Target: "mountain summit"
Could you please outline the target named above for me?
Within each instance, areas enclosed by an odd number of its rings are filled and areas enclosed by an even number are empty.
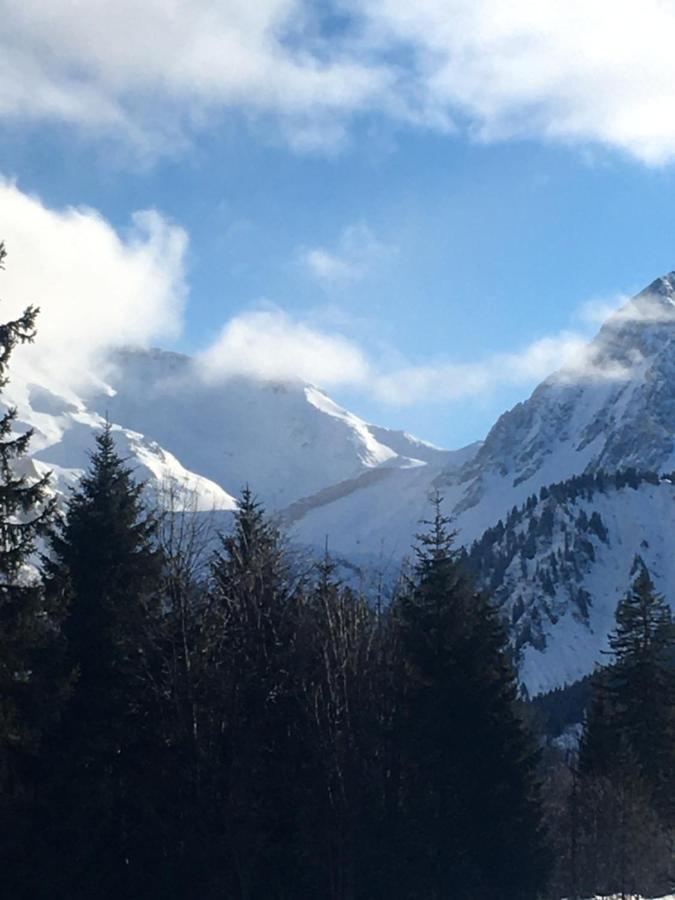
[[[274,383],[240,377],[217,383],[205,379],[194,361],[183,355],[161,351],[124,350],[114,355],[104,382],[76,395],[18,374],[10,384],[7,399],[18,407],[19,426],[35,428],[32,464],[38,472],[53,469],[57,490],[64,491],[83,470],[94,430],[109,416],[115,439],[143,476],[155,484],[178,479],[196,493],[198,509],[233,510],[239,489],[249,483],[271,511],[281,516],[295,541],[312,546],[328,538],[332,552],[361,567],[395,572],[429,510],[429,495],[439,491],[464,546],[478,542],[472,563],[499,599],[510,622],[524,682],[534,692],[589,672],[601,651],[618,597],[628,584],[632,560],[639,553],[651,567],[657,586],[675,598],[675,577],[666,538],[675,522],[675,499],[668,473],[675,469],[675,272],[658,279],[612,314],[576,361],[542,381],[529,398],[498,418],[485,441],[457,451],[445,451],[406,434],[369,424],[335,403],[319,388],[301,381]],[[623,480],[625,470],[635,470],[640,476]],[[569,486],[552,492],[550,486],[561,482]],[[498,568],[499,578],[487,570],[488,563]]]

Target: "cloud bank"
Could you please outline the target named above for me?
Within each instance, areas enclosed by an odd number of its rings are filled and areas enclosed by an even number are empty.
[[[619,150],[649,164],[663,164],[675,158],[675,6],[662,0],[521,0],[427,0],[337,0],[318,5],[308,0],[191,0],[94,0],[21,1],[0,0],[0,117],[15,121],[50,121],[73,124],[89,133],[116,135],[151,153],[180,141],[185,134],[208,125],[213,115],[236,109],[247,115],[274,117],[293,146],[302,149],[339,147],[354,117],[372,113],[396,122],[446,131],[462,130],[483,141],[525,138],[576,144],[597,144]]]
[[[631,373],[621,363],[602,357],[583,333],[569,331],[535,340],[515,353],[499,353],[476,362],[460,363],[442,359],[429,364],[400,366],[393,369],[384,368],[359,344],[343,335],[327,331],[277,310],[244,313],[230,320],[218,338],[199,358],[201,369],[210,381],[221,381],[239,375],[266,380],[282,381],[300,379],[325,388],[351,387],[383,404],[395,406],[448,403],[471,397],[487,396],[504,387],[530,386],[558,371],[560,378],[571,381],[585,379],[611,380],[628,377]]]
[[[18,314],[28,304],[39,305],[38,338],[34,346],[17,351],[17,359],[61,382],[76,382],[98,366],[110,348],[123,345],[147,346],[150,342],[170,340],[180,334],[186,293],[183,277],[183,261],[187,243],[186,233],[153,210],[134,213],[129,231],[123,236],[94,210],[83,208],[49,209],[38,198],[22,193],[14,183],[0,179],[0,208],[2,215],[0,238],[6,242],[8,257],[5,270],[0,275],[0,315],[3,321]]]
[[[100,374],[108,351],[119,346],[146,346],[181,336],[186,295],[183,271],[187,240],[185,232],[155,211],[136,212],[129,230],[123,235],[93,209],[50,209],[37,198],[22,193],[14,183],[0,180],[0,207],[3,213],[2,234],[9,251],[8,265],[0,280],[0,320],[15,316],[29,303],[41,306],[36,345],[19,350],[17,357],[35,373],[41,372],[61,386],[79,384],[93,373]],[[621,378],[628,374],[616,363],[600,357],[584,332],[569,331],[535,340],[515,353],[500,353],[475,362],[456,362],[445,358],[426,364],[385,365],[364,347],[337,328],[322,327],[315,319],[292,316],[275,307],[243,311],[228,320],[211,344],[196,358],[202,377],[214,383],[238,376],[275,381],[303,380],[330,389],[349,386],[383,404],[448,403],[467,397],[489,395],[504,386],[528,386],[562,368],[566,378]],[[647,315],[629,305],[614,316],[617,323]]]
[[[233,318],[224,327],[215,341],[198,359],[201,370],[208,380],[224,380],[239,375],[266,380],[283,381],[299,379],[328,387],[350,384],[362,385],[367,382],[369,367],[363,352],[359,347],[342,336],[322,331],[301,321],[294,320],[279,309],[247,312]]]

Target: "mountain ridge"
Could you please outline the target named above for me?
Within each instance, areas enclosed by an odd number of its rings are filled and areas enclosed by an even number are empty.
[[[80,392],[43,383],[19,367],[4,395],[18,410],[18,427],[35,429],[31,460],[37,472],[53,469],[57,492],[66,492],[84,468],[94,431],[109,417],[120,450],[155,487],[167,480],[180,481],[197,495],[196,508],[233,511],[240,488],[250,483],[269,511],[286,523],[292,541],[312,547],[328,538],[332,553],[363,567],[378,559],[401,560],[407,553],[434,494],[441,494],[444,511],[453,518],[460,544],[467,547],[549,485],[580,477],[631,469],[654,472],[675,470],[675,271],[657,279],[608,318],[578,360],[544,379],[528,398],[500,416],[484,440],[455,451],[444,450],[408,434],[368,423],[339,405],[316,386],[301,381],[271,382],[236,376],[223,383],[210,380],[192,358],[169,351],[128,349],[117,351],[101,374]],[[559,618],[526,640],[511,621],[514,642],[521,656],[521,677],[531,690],[543,690],[590,670],[602,648],[602,629],[608,627],[620,582],[628,577],[621,562],[619,581],[605,573],[606,589],[592,578],[578,588],[602,596],[603,622],[575,621],[573,653]],[[658,514],[665,533],[675,522],[675,504],[663,501],[671,489],[661,482],[640,487],[641,508],[618,492],[612,497],[618,511],[624,506],[648,542]],[[527,594],[531,615],[547,616],[546,594],[540,581],[537,595]],[[622,532],[622,553],[634,554],[629,535]],[[674,598],[675,579],[656,573]],[[621,529],[615,515],[606,509],[615,536]],[[520,577],[525,585],[532,574],[527,564]],[[566,515],[563,505],[557,512],[559,528]],[[605,548],[597,546],[598,557],[609,559]],[[521,590],[514,575],[513,594]],[[605,508],[606,496],[595,499]]]

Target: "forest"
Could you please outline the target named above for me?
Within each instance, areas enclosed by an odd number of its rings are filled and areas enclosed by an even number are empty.
[[[212,536],[207,522],[167,495],[159,504],[117,453],[110,423],[95,436],[88,469],[60,508],[50,491],[49,477],[24,474],[32,434],[15,430],[16,411],[9,407],[0,418],[0,863],[3,896],[19,899],[220,898],[224,900],[451,900],[554,900],[623,892],[664,893],[675,881],[672,853],[675,819],[675,631],[669,605],[656,591],[644,563],[636,557],[631,588],[618,605],[607,662],[583,692],[583,724],[577,744],[551,740],[540,703],[521,697],[505,626],[491,597],[477,588],[437,496],[388,603],[374,604],[340,579],[329,552],[310,564],[298,556],[248,487],[243,488],[231,530]],[[30,306],[20,318],[0,325],[0,401],[15,347],[36,338],[38,310]],[[563,693],[546,701],[558,713],[567,701]]]

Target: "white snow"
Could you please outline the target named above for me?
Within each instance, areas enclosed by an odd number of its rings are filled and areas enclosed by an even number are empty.
[[[436,492],[443,496],[444,511],[453,517],[459,542],[468,544],[543,486],[595,468],[613,471],[630,465],[661,471],[675,470],[675,275],[660,280],[602,328],[591,350],[593,365],[589,372],[555,374],[541,384],[529,399],[500,418],[484,442],[450,453],[403,432],[371,425],[334,402],[317,387],[298,381],[272,383],[245,378],[206,382],[190,358],[162,351],[120,350],[110,367],[97,373],[77,392],[62,385],[38,383],[18,366],[3,398],[18,406],[20,428],[33,427],[32,453],[36,470],[52,469],[60,492],[72,485],[86,465],[94,432],[109,416],[119,448],[141,475],[157,487],[168,480],[191,486],[199,509],[233,510],[240,488],[249,483],[270,512],[281,514],[296,541],[315,546],[328,537],[330,549],[342,557],[394,569],[406,555]],[[554,622],[545,623],[546,650],[524,647],[521,675],[532,690],[544,690],[589,672],[603,650],[617,599],[625,589],[632,555],[646,542],[643,554],[661,590],[675,599],[675,564],[668,538],[675,524],[673,490],[642,487],[597,501],[612,536],[611,548],[597,547],[597,561],[582,579],[594,602],[587,622],[559,597]]]

